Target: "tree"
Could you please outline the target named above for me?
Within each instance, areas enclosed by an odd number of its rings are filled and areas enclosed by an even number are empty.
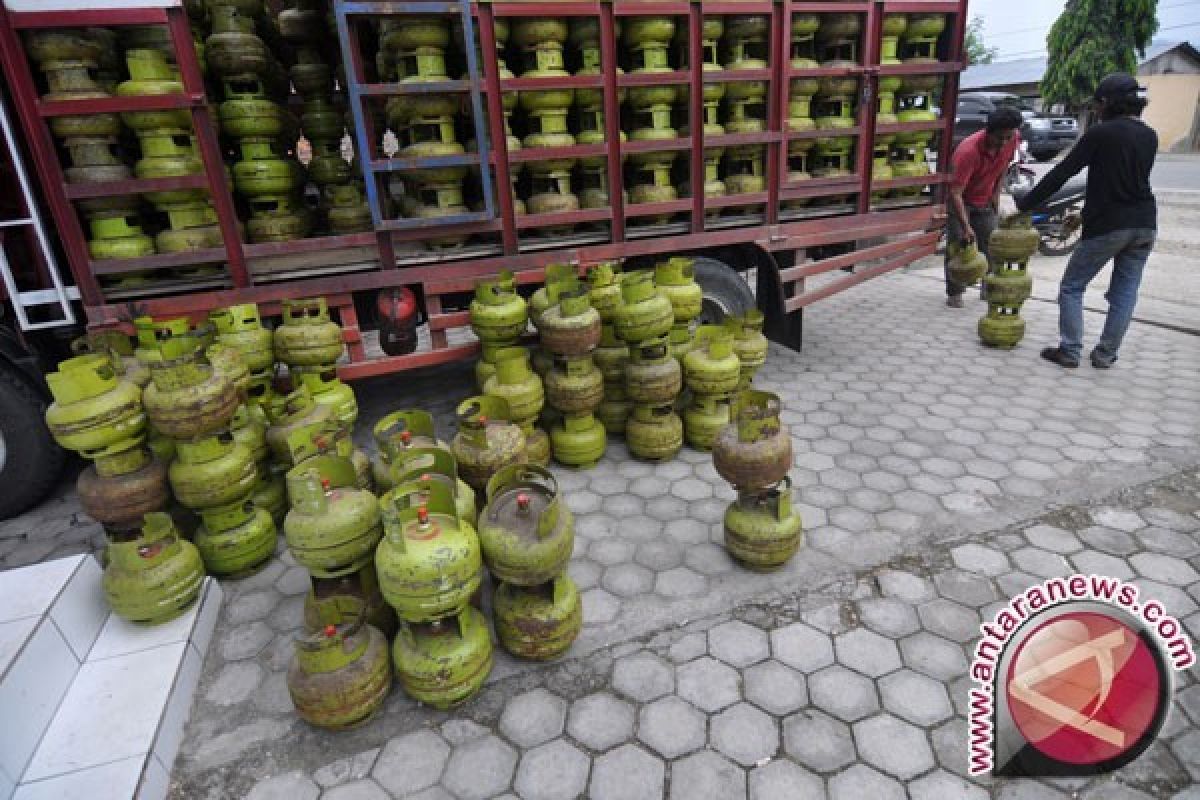
[[[1047,106],[1058,103],[1077,108],[1086,104],[1100,80],[1108,74],[1115,72],[1137,73],[1138,56],[1143,54],[1158,26],[1156,15],[1157,0],[1068,0],[1064,10],[1052,27],[1047,37],[1048,67],[1041,83],[1041,94]]]
[[[973,16],[967,26],[965,34],[964,49],[968,66],[976,64],[988,64],[993,62],[998,54],[998,48],[986,46],[983,37],[984,18],[978,14]]]

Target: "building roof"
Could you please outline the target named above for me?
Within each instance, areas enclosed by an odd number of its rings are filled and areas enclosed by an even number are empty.
[[[1038,84],[1043,76],[1047,66],[1047,59],[1044,55],[1028,58],[970,66],[961,74],[960,89],[964,91],[985,89],[993,87],[1006,87],[1024,84]],[[1185,47],[1193,53],[1197,53],[1188,42],[1155,40],[1150,45],[1138,64],[1143,64],[1179,47]]]

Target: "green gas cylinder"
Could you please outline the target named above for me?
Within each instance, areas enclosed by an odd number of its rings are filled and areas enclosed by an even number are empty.
[[[762,312],[752,308],[743,315],[726,318],[733,321],[728,323],[734,331],[734,350],[738,357],[741,367],[741,377],[740,388],[747,388],[754,375],[765,363],[769,348],[768,340],[763,332],[764,316]]]
[[[99,260],[135,258],[150,255],[155,252],[154,241],[143,232],[138,216],[125,210],[115,210],[90,214],[88,221],[91,237],[88,243],[89,253],[92,258]]]
[[[485,561],[492,573],[500,580],[517,585],[530,586],[546,582],[564,570],[572,552],[574,543],[573,517],[560,495],[557,482],[547,469],[527,465],[513,465],[499,470],[488,483],[487,492],[488,501],[480,516],[479,535]]]
[[[291,509],[285,518],[284,531],[288,546],[297,562],[317,577],[336,577],[358,571],[371,561],[382,533],[379,505],[373,494],[356,486],[358,478],[350,460],[333,454],[313,457],[288,471],[286,478]]]
[[[994,272],[987,274],[984,279],[987,302],[1012,307],[1018,307],[1030,296],[1032,289],[1032,276],[1024,269],[1009,269],[1009,263],[1001,263]]]
[[[250,372],[239,350],[219,342],[214,342],[205,349],[205,358],[217,374],[223,376],[234,388],[240,397],[244,396],[250,382]]]
[[[623,381],[614,383],[606,382],[604,386],[604,396],[595,413],[596,418],[604,427],[606,434],[619,435],[624,435],[626,421],[633,408],[633,404],[628,398]]]
[[[341,357],[343,350],[342,332],[340,327],[330,319],[325,298],[315,298],[303,300],[285,300],[281,303],[283,322],[274,332],[274,342],[277,359],[291,366],[317,366],[333,364]]]
[[[277,530],[281,530],[288,508],[286,484],[281,470],[273,468],[265,462],[261,462],[256,465],[257,478],[251,497],[251,501],[255,506],[268,512],[275,524]]]
[[[95,462],[81,473],[76,483],[76,491],[86,513],[109,530],[127,530],[140,525],[145,514],[165,510],[170,498],[165,464],[144,447],[135,447],[116,454],[98,457]]]
[[[695,345],[684,355],[683,364],[687,387],[694,393],[710,395],[728,394],[736,389],[740,380],[741,364],[735,352],[732,331],[722,325],[701,325],[694,335]]]
[[[218,434],[176,442],[176,459],[168,467],[168,476],[175,498],[188,509],[199,510],[226,505],[246,499],[251,493],[257,480],[256,466],[247,449],[235,441],[230,433],[224,431]]]
[[[430,448],[448,449],[448,445],[437,438],[432,414],[423,410],[403,410],[390,413],[379,419],[373,427],[372,434],[378,450],[372,468],[375,483],[382,489],[391,488],[395,483],[390,471],[403,461],[408,451]]]
[[[962,286],[971,286],[977,284],[988,272],[988,258],[980,252],[975,244],[971,244],[961,247],[954,243],[948,243],[947,247],[950,257],[946,264],[947,275],[949,279]]]
[[[277,397],[268,412],[272,422],[265,435],[267,444],[276,463],[291,466],[295,465],[289,441],[297,431],[323,429],[333,421],[333,406],[317,403],[308,389],[302,387],[283,397]]]
[[[296,367],[294,371],[298,386],[308,390],[316,403],[330,406],[337,421],[351,431],[358,417],[358,404],[353,390],[338,378],[336,369],[331,367]]]
[[[170,517],[166,513],[154,512],[146,515],[140,531],[122,533],[112,536],[107,548],[103,582],[105,596],[114,613],[131,622],[157,624],[173,619],[190,606],[199,594],[204,580],[204,567],[196,547],[181,538]]]
[[[724,537],[726,547],[734,558],[747,568],[758,571],[767,571],[779,568],[789,560],[802,542],[802,525],[800,516],[793,506],[791,481],[786,476],[780,484],[764,491],[739,492],[737,500],[730,504],[724,516]]]
[[[406,693],[414,699],[438,709],[445,710],[463,703],[479,691],[491,670],[493,662],[493,648],[486,620],[480,612],[468,605],[452,617],[425,624],[401,623],[391,652],[397,676]]]
[[[452,492],[447,483],[438,480],[419,480],[397,485],[380,500],[386,533],[376,552],[375,563],[384,598],[402,620],[413,622],[429,622],[456,613],[468,604],[481,585],[482,571],[480,543],[474,529],[465,521],[458,518]]]
[[[458,464],[461,477],[477,492],[485,492],[489,480],[502,467],[519,463],[526,448],[526,438],[520,427],[508,420],[508,406],[503,399],[484,395],[468,398],[457,407],[458,431],[450,447]]]
[[[603,397],[603,378],[590,355],[555,357],[551,370],[545,375],[545,391],[547,400],[553,408],[562,413],[591,412],[597,408]]]
[[[499,583],[492,600],[497,637],[503,647],[511,653],[521,658],[538,661],[552,660],[564,654],[580,632],[582,623],[582,605],[577,587],[567,574],[563,573],[547,583],[531,587],[521,587],[506,583]]]
[[[304,605],[304,625],[312,630],[332,621],[338,624],[354,621],[366,608],[366,620],[389,640],[395,635],[397,620],[394,610],[386,603],[380,589],[374,563],[370,562],[357,572],[333,578],[313,578]]]
[[[1016,346],[1024,336],[1025,330],[1025,321],[1019,315],[1018,309],[1010,306],[1004,306],[997,304],[990,304],[988,311],[979,321],[977,328],[981,341],[984,345],[1004,349],[1010,349]]]
[[[242,354],[247,367],[253,374],[273,369],[275,362],[272,332],[262,326],[257,306],[251,302],[217,309],[209,313],[209,320],[215,325],[217,341],[238,349]]]
[[[46,376],[47,383],[54,400],[45,413],[46,423],[53,437],[64,448],[76,451],[88,459],[118,453],[136,446],[144,440],[147,420],[141,404],[142,390],[131,382],[119,378],[108,356],[101,354],[86,354],[61,361],[57,371]]]
[[[656,265],[654,273],[654,282],[659,292],[665,295],[670,302],[673,310],[674,323],[689,322],[699,316],[702,309],[703,293],[701,288],[694,280],[694,260],[689,257],[676,256]]]
[[[622,304],[615,310],[614,319],[617,335],[626,342],[633,344],[652,338],[666,335],[674,321],[674,312],[670,300],[655,287],[653,275],[648,271],[626,273],[622,282]]]
[[[528,301],[528,316],[534,327],[540,330],[541,326],[541,317],[551,306],[557,303],[561,294],[579,286],[579,280],[574,266],[566,264],[550,264],[545,268],[544,279],[544,285],[536,290]]]
[[[275,523],[268,511],[256,507],[250,498],[227,505],[200,511],[202,523],[196,532],[193,540],[200,553],[208,573],[220,576],[242,576],[250,574],[266,563],[274,553],[277,539]]]
[[[508,408],[508,419],[518,424],[536,419],[545,401],[545,393],[542,381],[530,368],[528,351],[520,347],[509,347],[496,352],[496,373],[485,384],[484,395],[504,400]]]
[[[287,683],[290,696],[299,716],[314,726],[335,730],[344,730],[364,723],[381,707],[391,687],[392,679],[387,638],[367,621],[364,608],[354,620],[343,620],[340,608],[332,605],[328,615],[335,620],[307,630],[295,641],[295,656],[288,670]]]
[[[683,415],[684,430],[687,443],[696,450],[711,451],[717,435],[730,423],[730,395],[709,395],[695,394]]]
[[[603,457],[607,443],[606,431],[591,410],[565,412],[563,418],[550,430],[550,440],[554,459],[563,465],[584,469],[591,468]]]
[[[625,437],[630,453],[640,459],[655,461],[665,460],[674,457],[683,445],[683,429],[682,422],[670,404],[664,405],[635,405],[625,424]]]
[[[792,440],[789,432],[780,424],[780,399],[772,393],[744,389],[733,397],[731,409],[732,422],[719,433],[713,445],[713,463],[720,476],[739,490],[756,490],[774,486],[784,479],[793,464]]]
[[[482,281],[477,284],[473,301],[470,306],[470,318],[473,331],[482,342],[512,342],[525,331],[527,319],[527,302],[517,293],[511,272],[503,272],[495,279]]]
[[[601,334],[601,319],[599,314],[591,305],[588,291],[582,287],[560,292],[558,302],[547,308],[541,318],[540,333],[542,346],[553,354],[567,356],[586,356],[599,344]]]
[[[426,447],[417,447],[404,451],[402,456],[390,469],[389,487],[420,481],[433,481],[445,484],[452,493],[456,512],[459,519],[474,527],[477,521],[477,510],[474,490],[462,479],[457,477],[457,465],[448,447]]]
[[[589,297],[592,305],[601,316],[602,322],[609,323],[614,321],[617,308],[622,304],[620,263],[616,261],[601,261],[589,267],[586,276],[589,289]]]
[[[177,439],[201,437],[228,426],[241,400],[233,385],[210,365],[201,360],[196,341],[189,341],[187,336],[164,340],[159,348],[163,360],[151,366],[152,382],[143,390],[143,404],[150,421],[158,432]]]
[[[619,382],[623,383],[625,370],[630,358],[630,347],[616,336],[615,328],[612,323],[607,322],[602,325],[600,342],[592,354],[594,364],[600,371],[604,381],[610,383]]]
[[[628,396],[635,404],[654,405],[664,405],[672,403],[681,390],[683,385],[682,372],[678,361],[671,357],[665,337],[660,336],[643,340],[631,348],[631,359],[626,368],[625,384]]]

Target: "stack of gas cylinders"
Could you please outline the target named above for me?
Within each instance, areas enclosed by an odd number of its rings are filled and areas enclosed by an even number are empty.
[[[1016,215],[995,230],[990,237],[988,257],[992,264],[992,269],[984,278],[984,298],[988,304],[988,311],[978,322],[978,333],[984,345],[1008,349],[1016,346],[1024,336],[1025,323],[1019,314],[1023,302],[1031,295],[1032,279],[1027,270],[1028,261],[1038,247],[1039,234],[1032,226],[1029,215]]]
[[[788,473],[793,462],[791,434],[781,425],[779,397],[770,393],[747,389],[734,395],[731,410],[732,421],[719,432],[713,444],[713,462],[717,472],[737,491],[737,497],[727,508],[724,518],[725,547],[738,562],[752,570],[765,571],[779,568],[791,558],[801,543],[802,531],[800,516],[793,506],[791,482]]]

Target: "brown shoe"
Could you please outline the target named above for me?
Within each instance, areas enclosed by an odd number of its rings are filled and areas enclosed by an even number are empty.
[[[947,306],[953,308],[963,308],[964,306],[963,299],[961,293],[956,295],[951,295],[947,296],[946,303]]]

